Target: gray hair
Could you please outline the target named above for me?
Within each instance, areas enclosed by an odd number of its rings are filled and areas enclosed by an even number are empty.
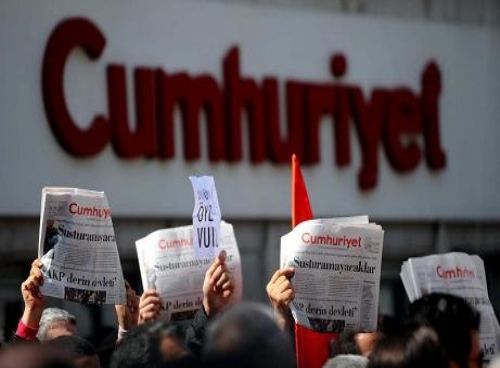
[[[342,354],[328,360],[324,365],[323,368],[365,368],[368,363],[368,359],[363,356],[351,354]]]
[[[54,323],[59,322],[67,322],[73,325],[76,325],[76,317],[72,314],[63,309],[57,308],[46,308],[43,312],[39,324],[39,329],[37,335],[38,341],[43,341],[47,340],[47,331],[51,328]]]

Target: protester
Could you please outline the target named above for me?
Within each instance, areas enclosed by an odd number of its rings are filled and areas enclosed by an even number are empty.
[[[211,317],[225,309],[229,304],[233,295],[234,288],[234,284],[231,273],[228,268],[226,262],[226,252],[222,251],[216,258],[212,264],[206,272],[202,289],[203,291],[203,311],[207,317]],[[139,313],[138,318],[139,324],[156,320],[159,316],[164,305],[164,301],[160,297],[158,291],[153,289],[145,290],[140,298],[139,307]]]
[[[208,327],[203,352],[204,362],[210,367],[227,368],[231,367],[250,368],[273,367],[278,368],[290,368],[295,366],[293,349],[291,341],[278,326],[273,317],[272,311],[261,305],[252,303],[248,303],[235,306],[215,319]]]
[[[293,318],[290,311],[289,304],[293,301],[295,294],[291,279],[294,275],[295,271],[292,267],[287,267],[278,270],[274,273],[266,287],[266,291],[274,311],[274,314],[277,322],[282,331],[286,331],[293,330]]]
[[[479,328],[480,314],[463,299],[453,295],[441,293],[432,293],[426,295],[412,303],[409,308],[409,315],[408,322],[410,326],[414,326],[423,325],[432,327],[436,332],[439,338],[440,343],[448,360],[450,368],[478,368],[482,366],[483,357],[480,349],[479,338]]]
[[[76,368],[68,359],[61,356],[61,354],[49,351],[37,343],[28,342],[21,344],[11,344],[4,347],[0,350],[0,368]]]
[[[367,358],[374,348],[377,342],[386,334],[397,334],[402,332],[402,328],[401,323],[394,318],[387,315],[380,315],[378,319],[377,331],[372,332],[350,331],[345,331],[339,334],[337,339],[331,341],[331,356],[342,355],[361,355]]]
[[[366,357],[370,354],[377,342],[382,337],[382,332],[379,331],[373,332],[346,331],[339,334],[338,339],[331,342],[332,349],[331,356],[341,355],[360,355]]]
[[[145,290],[140,299],[127,282],[127,304],[115,306],[118,322],[118,330],[108,348],[107,355],[113,354],[111,367],[220,367],[294,367],[295,357],[289,334],[294,324],[290,310],[295,294],[292,282],[295,272],[294,268],[288,267],[276,271],[267,284],[266,290],[273,310],[254,304],[243,304],[230,308],[234,291],[234,281],[226,263],[226,253],[221,251],[206,272],[202,288],[203,294],[202,304],[188,328],[175,323],[159,320],[166,304],[156,289]],[[433,293],[424,296],[410,305],[406,326],[403,331],[389,318],[380,319],[378,332],[343,332],[332,346],[337,356],[327,362],[324,367],[411,368],[478,368],[483,366],[478,337],[479,313],[462,298],[446,294]],[[7,347],[0,354],[0,368],[38,368],[43,366],[26,362],[16,366],[15,362],[23,360],[23,350],[26,357],[40,356],[40,362],[58,361],[64,366],[96,368],[107,366],[110,359],[99,360],[96,350],[88,341],[76,336],[76,318],[68,312],[55,308],[45,308],[45,300],[39,289],[43,283],[42,264],[38,259],[32,263],[29,277],[20,285],[25,308],[16,333],[17,340],[41,341],[45,354],[34,344],[26,344],[25,350]]]
[[[118,335],[117,342],[119,342],[127,332],[129,330],[133,328],[137,325],[139,316],[139,296],[137,296],[136,291],[132,288],[127,280],[125,280],[126,293],[127,295],[126,301],[126,305],[115,305],[115,309],[117,317],[118,325]]]
[[[29,277],[21,284],[21,292],[24,303],[24,311],[15,333],[14,339],[19,340],[33,340],[37,339],[41,341],[49,340],[59,336],[76,334],[76,317],[63,309],[55,308],[45,308],[45,297],[40,293],[40,288],[43,284],[42,263],[38,258],[32,262]],[[118,323],[118,336],[117,340],[119,340],[127,330],[133,327],[137,324],[139,299],[134,291],[126,280],[127,298],[127,305],[115,305]]]
[[[231,272],[229,270],[226,263],[226,252],[222,251],[216,258],[206,272],[202,288],[203,294],[202,308],[196,313],[192,322],[185,332],[184,341],[185,346],[194,357],[200,357],[205,330],[208,320],[225,310],[231,303],[234,289],[234,284]],[[158,319],[165,304],[156,290],[151,289],[145,291],[140,298],[138,316],[138,325],[154,322]],[[133,346],[134,342],[128,341],[126,347],[117,354],[122,357],[132,353],[127,346]],[[152,336],[146,338],[154,347],[154,349],[158,349],[156,342]],[[140,330],[133,333],[143,336],[147,336]],[[137,365],[144,364],[138,360]],[[125,358],[116,358],[120,361]]]
[[[72,335],[76,335],[76,317],[65,310],[58,308],[45,308],[43,311],[39,324],[38,332],[36,336],[39,341],[45,341],[53,339],[60,336]]]
[[[64,336],[60,336],[45,342],[42,345],[45,349],[72,363],[75,368],[99,368],[101,367],[99,358],[93,345],[81,337],[66,335]]]
[[[366,357],[355,354],[340,354],[328,360],[322,368],[364,368],[368,365],[368,360]]]
[[[20,340],[35,340],[39,329],[39,325],[45,306],[45,300],[41,293],[39,288],[43,283],[43,277],[41,269],[43,265],[39,259],[35,259],[32,263],[29,276],[21,285],[21,292],[24,303],[24,309],[23,314],[17,328],[15,335],[15,339]]]
[[[158,320],[153,322],[147,322],[139,326],[128,332],[119,345],[113,355],[110,368],[137,368],[146,367],[151,368],[160,367],[164,367],[169,364],[179,367],[194,367],[197,363],[196,359],[189,351],[185,343],[185,333],[182,327],[176,324]]]
[[[448,368],[448,364],[437,334],[432,327],[426,326],[418,326],[411,329],[407,329],[404,333],[400,334],[386,335],[378,341],[372,353],[370,354],[367,368]]]

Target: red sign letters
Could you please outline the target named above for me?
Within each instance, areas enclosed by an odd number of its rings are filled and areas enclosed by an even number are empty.
[[[358,181],[360,189],[369,190],[376,186],[378,178],[378,157],[379,145],[383,146],[388,160],[392,167],[399,172],[409,172],[416,168],[423,158],[430,169],[439,170],[446,166],[446,155],[441,145],[439,123],[439,98],[441,91],[441,73],[436,63],[430,61],[423,69],[419,94],[406,87],[392,88],[376,88],[366,97],[359,86],[343,83],[341,78],[347,73],[347,59],[341,54],[334,54],[329,65],[334,81],[319,83],[289,79],[284,83],[287,123],[286,135],[281,133],[280,124],[283,114],[279,107],[279,81],[274,77],[265,77],[260,81],[241,75],[239,47],[232,47],[223,58],[223,79],[221,83],[209,74],[192,76],[186,72],[171,74],[163,69],[140,67],[134,68],[134,88],[136,112],[135,130],[129,129],[125,66],[121,64],[107,65],[108,114],[98,114],[84,131],[73,120],[66,104],[63,89],[63,74],[66,61],[73,49],[81,47],[91,60],[99,58],[106,44],[106,38],[95,24],[85,18],[70,18],[59,23],[50,35],[44,54],[42,73],[42,90],[45,109],[49,123],[59,143],[68,153],[78,157],[88,157],[98,154],[110,141],[118,157],[130,159],[142,157],[166,160],[174,157],[174,110],[179,107],[182,123],[184,158],[189,161],[200,159],[200,113],[205,113],[208,144],[208,155],[211,162],[237,162],[242,160],[242,134],[244,113],[248,130],[251,163],[258,164],[267,161],[279,164],[288,164],[291,153],[297,153],[304,165],[320,162],[320,123],[326,116],[333,123],[334,162],[340,167],[350,165],[351,159],[350,124],[353,122],[362,153],[362,160]]]

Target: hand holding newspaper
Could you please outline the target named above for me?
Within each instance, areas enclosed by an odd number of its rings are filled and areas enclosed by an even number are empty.
[[[490,360],[498,351],[500,332],[500,328],[488,295],[484,264],[481,258],[476,255],[469,255],[465,253],[454,252],[450,253],[415,258],[411,258],[403,263],[400,274],[404,286],[411,303],[427,293],[440,292],[454,295],[464,298],[481,313],[480,332],[481,347],[486,360]]]
[[[295,298],[290,307],[293,315],[297,323],[308,328],[323,332],[341,332],[345,330],[353,330],[374,331],[377,326],[377,320],[383,237],[383,229],[378,225],[369,223],[368,216],[311,220],[300,223],[292,231],[281,238],[281,267],[294,267],[295,275],[292,280],[295,291]]]
[[[186,226],[156,231],[143,238],[136,241],[136,246],[141,274],[143,289],[157,289],[164,303],[162,314],[166,320],[176,321],[190,319],[194,316],[195,312],[200,309],[203,301],[203,294],[202,290],[205,274],[213,261],[213,257],[198,258],[193,240],[193,226]],[[220,228],[220,243],[218,249],[226,252],[225,263],[228,267],[233,277],[234,283],[233,301],[241,300],[242,290],[242,280],[240,256],[232,225],[222,221]]]
[[[123,275],[118,253],[111,216],[111,211],[104,193],[74,188],[61,188],[45,187],[42,191],[38,255],[43,264],[44,285],[40,288],[43,295],[89,304],[124,304],[126,299]]]

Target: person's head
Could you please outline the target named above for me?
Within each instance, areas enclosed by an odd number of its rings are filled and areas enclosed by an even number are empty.
[[[39,324],[39,329],[36,337],[41,341],[46,341],[60,336],[75,335],[76,333],[76,317],[63,309],[55,308],[46,308],[43,312]]]
[[[219,367],[239,367],[243,368],[258,367],[266,367],[286,368],[295,366],[293,348],[290,340],[279,328],[275,321],[271,309],[255,303],[244,303],[235,306],[221,314],[211,322],[207,329],[203,354],[204,359],[207,364]]]
[[[462,298],[444,293],[432,293],[426,295],[412,303],[409,308],[409,313],[408,322],[410,326],[423,325],[431,326],[436,332],[451,367],[466,368],[477,368],[481,367],[482,356],[480,351],[478,330],[479,328],[480,317],[479,313]]]
[[[127,333],[115,351],[112,357],[111,364],[111,368],[144,367],[164,367],[170,364],[180,366],[189,366],[193,365],[193,360],[184,343],[184,330],[180,325],[163,321],[157,321],[143,324],[135,328]]]
[[[366,357],[370,354],[378,340],[382,337],[382,332],[366,332],[346,331],[339,334],[339,335],[337,340],[332,341],[331,345],[332,349],[331,356],[341,355],[361,355]]]
[[[63,335],[44,342],[42,346],[47,350],[58,354],[62,357],[68,360],[73,364],[75,368],[101,368],[99,358],[93,345],[81,337],[68,335]]]
[[[381,332],[360,332],[355,335],[355,340],[361,355],[367,357],[373,350],[376,344],[382,336]]]
[[[366,357],[358,355],[348,354],[340,354],[330,359],[324,364],[323,368],[364,368],[367,366],[368,360]]]
[[[430,326],[419,326],[409,329],[401,334],[386,335],[379,340],[369,357],[369,362],[366,368],[448,368],[448,363],[436,332]]]
[[[333,356],[340,355],[362,355],[361,351],[357,343],[356,339],[357,331],[344,331],[338,335],[338,339],[332,340],[332,344]]]
[[[40,344],[33,342],[25,342],[21,343],[15,343],[7,345],[0,350],[0,368],[74,368],[70,361],[45,349]]]

